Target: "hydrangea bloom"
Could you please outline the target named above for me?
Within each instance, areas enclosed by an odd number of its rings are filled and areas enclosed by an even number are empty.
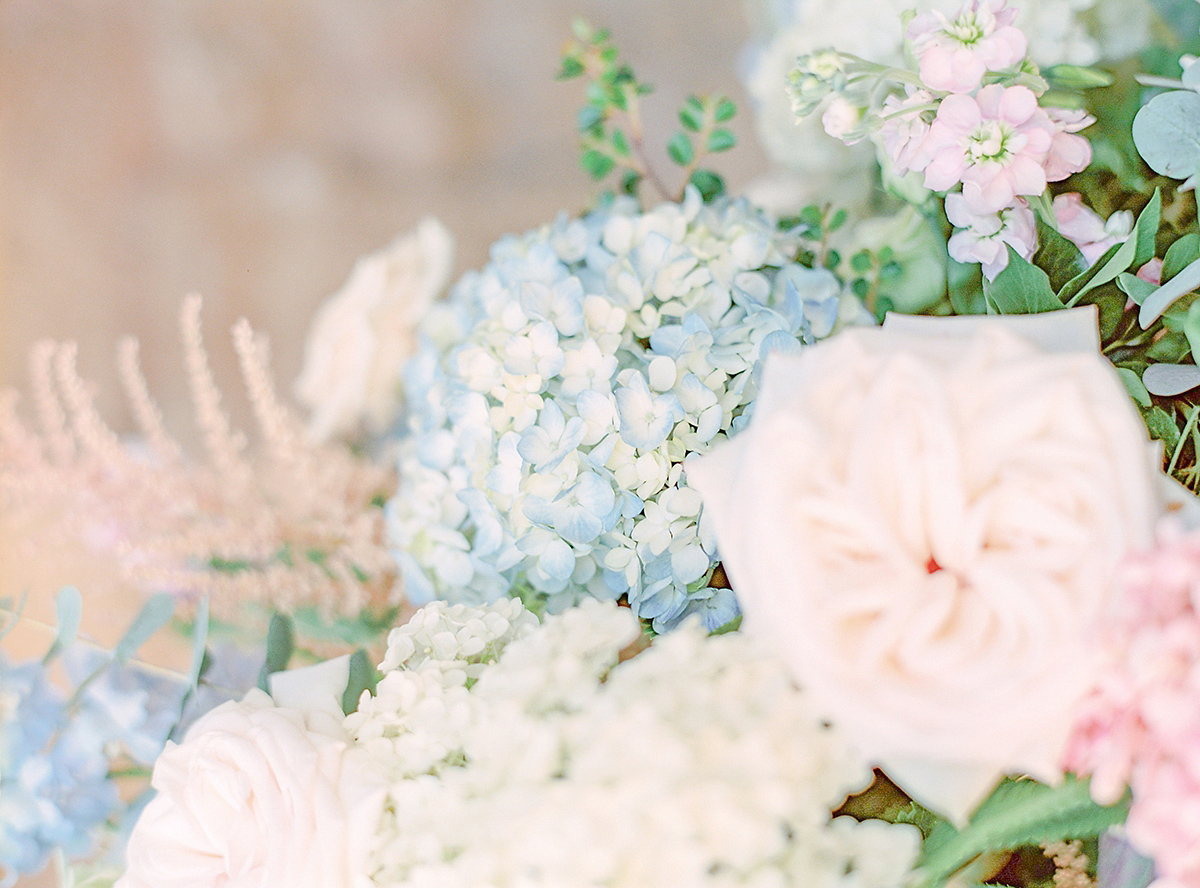
[[[49,683],[40,662],[12,665],[0,654],[0,885],[12,885],[20,873],[40,871],[55,848],[70,856],[86,854],[92,846],[91,829],[105,820],[118,804],[116,789],[108,777],[109,762],[104,749],[106,737],[85,717],[69,718],[62,695]]]
[[[390,536],[412,600],[493,601],[513,592],[560,610],[583,596],[627,599],[636,614],[665,629],[695,611],[710,628],[726,623],[738,613],[731,591],[708,586],[713,563],[698,526],[699,499],[682,474],[683,457],[705,450],[737,429],[756,390],[755,370],[766,353],[817,341],[863,310],[831,274],[789,262],[801,243],[795,234],[781,233],[747,203],[726,201],[706,206],[693,189],[684,200],[643,213],[626,201],[495,244],[490,264],[457,285],[447,310],[458,330],[446,335],[447,317],[435,316],[425,328],[432,339],[407,370],[410,436],[400,443],[400,488],[388,506]]]
[[[1185,534],[1168,526],[1157,548],[1129,560],[1124,577],[1125,595],[1118,599],[1108,624],[1114,663],[1079,710],[1076,731],[1066,757],[1067,767],[1092,774],[1092,795],[1105,802],[1119,798],[1128,783],[1134,799],[1126,826],[1128,837],[1137,848],[1154,858],[1158,866],[1157,888],[1179,888],[1200,883],[1200,781],[1196,741],[1200,731],[1200,533]]]
[[[358,722],[359,734],[434,710],[471,710],[453,744],[421,773],[392,782],[375,855],[375,882],[415,886],[490,885],[566,888],[640,886],[820,885],[883,888],[901,885],[919,843],[913,827],[830,817],[830,811],[870,780],[870,769],[851,755],[835,730],[822,722],[780,664],[739,632],[709,638],[695,621],[620,664],[620,652],[640,634],[630,610],[591,600],[510,641],[469,690],[459,684],[428,692],[419,701],[382,690],[389,680],[410,671],[407,666],[385,673],[379,698]],[[449,640],[459,633],[433,633],[446,643],[439,657],[466,659],[490,633],[473,631],[458,653]],[[470,620],[486,624],[495,611],[479,611]],[[416,674],[429,673],[428,660],[416,665]]]

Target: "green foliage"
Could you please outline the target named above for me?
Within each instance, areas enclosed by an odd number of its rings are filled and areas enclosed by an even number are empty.
[[[175,609],[175,602],[171,595],[163,593],[149,598],[113,650],[113,657],[116,662],[121,663],[127,662],[147,639],[170,621]]]
[[[72,586],[64,586],[57,594],[55,604],[57,628],[55,639],[43,658],[43,664],[48,664],[74,642],[78,634],[82,615],[82,597],[78,589]]]
[[[1047,273],[1021,257],[1009,245],[1009,263],[992,281],[984,281],[984,291],[989,313],[1008,314],[1029,314],[1056,310],[1064,307],[1051,285]]]
[[[1005,780],[977,809],[966,826],[960,831],[945,823],[934,828],[924,844],[918,863],[921,888],[940,885],[980,855],[999,850],[1011,850],[1044,842],[1097,836],[1108,827],[1123,823],[1128,813],[1128,801],[1102,808],[1091,800],[1088,781],[1069,777],[1060,786],[1052,787],[1027,779]]]
[[[1142,157],[1154,171],[1167,176],[1186,180],[1181,187],[1186,190],[1195,186],[1200,169],[1200,94],[1190,90],[1177,90],[1155,96],[1135,116],[1132,133],[1135,144]]]
[[[363,692],[367,691],[373,694],[382,676],[373,665],[365,649],[360,648],[351,655],[349,662],[349,679],[341,703],[343,712],[348,715],[356,710]]]
[[[265,660],[258,677],[257,686],[264,691],[269,691],[269,675],[287,668],[295,648],[295,635],[293,621],[289,616],[277,612],[272,615],[268,628]]]
[[[585,91],[586,104],[576,114],[576,126],[581,138],[580,167],[597,182],[616,176],[618,191],[638,197],[642,182],[649,182],[663,199],[682,199],[683,186],[673,191],[666,186],[649,161],[644,143],[641,98],[653,92],[652,87],[638,80],[630,66],[621,62],[607,30],[595,29],[580,19],[572,25],[576,40],[565,49],[558,75],[558,79],[590,78]],[[730,150],[737,142],[732,130],[724,126],[736,113],[736,105],[726,97],[689,96],[677,113],[682,129],[673,133],[666,145],[667,157],[682,169],[682,183],[694,185],[707,202],[724,193],[724,182],[718,174],[699,165],[705,156]]]

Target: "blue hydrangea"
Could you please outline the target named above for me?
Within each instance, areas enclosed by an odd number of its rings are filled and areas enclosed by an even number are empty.
[[[633,611],[662,631],[695,612],[713,629],[739,613],[730,590],[709,586],[718,555],[700,515],[700,499],[683,474],[683,458],[706,451],[745,423],[765,354],[813,343],[864,312],[831,273],[795,264],[800,238],[778,229],[745,201],[721,201],[706,206],[692,190],[682,203],[667,203],[643,214],[633,202],[620,200],[573,221],[564,215],[549,226],[495,243],[487,267],[466,276],[424,325],[424,348],[406,369],[407,435],[399,444],[400,488],[388,505],[389,536],[413,603],[438,599],[478,604],[512,594],[556,612],[586,596],[627,600]]]
[[[20,873],[36,872],[44,867],[52,851],[58,847],[68,856],[84,855],[91,849],[93,830],[114,812],[119,802],[115,786],[109,778],[109,760],[105,750],[106,734],[97,730],[89,717],[68,713],[63,696],[48,680],[41,662],[11,665],[0,655],[0,885],[12,884]]]

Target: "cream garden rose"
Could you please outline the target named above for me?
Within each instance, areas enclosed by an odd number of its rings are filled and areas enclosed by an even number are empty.
[[[745,630],[770,637],[796,675],[858,747],[916,798],[953,817],[962,817],[1002,773],[1021,772],[1053,781],[1069,728],[1071,705],[1085,693],[1096,667],[1089,625],[1113,590],[1114,567],[1128,550],[1148,544],[1158,509],[1154,455],[1138,415],[1113,368],[1093,349],[1054,354],[1013,333],[999,320],[950,320],[902,329],[853,329],[795,355],[771,356],[748,429],[713,452],[686,463],[689,482],[700,490],[722,559],[745,614]],[[1095,340],[1094,315],[1057,312],[1045,324],[1092,325],[1082,341]],[[1022,328],[1033,340],[1046,337],[1027,317]]]
[[[363,751],[349,746],[349,739],[332,713],[277,707],[267,694],[253,689],[243,701],[223,704],[197,721],[182,744],[169,744],[154,766],[152,784],[157,794],[140,816],[128,843],[126,872],[115,888],[363,888],[372,884],[366,874],[368,856],[384,801],[385,784]]]
[[[322,305],[312,323],[305,347],[304,365],[295,387],[297,397],[311,409],[309,436],[319,441],[350,433],[362,425],[375,432],[383,431],[400,407],[400,369],[416,347],[415,327],[427,309],[446,287],[452,271],[454,249],[451,234],[434,218],[425,218],[412,233],[401,235],[388,247],[358,260],[346,284]]]

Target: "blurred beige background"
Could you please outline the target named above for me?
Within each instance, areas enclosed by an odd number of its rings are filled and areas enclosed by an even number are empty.
[[[235,415],[244,416],[227,331],[240,315],[271,337],[277,383],[286,393],[299,370],[304,330],[318,302],[341,285],[357,255],[377,249],[427,214],[437,215],[459,239],[458,269],[480,266],[497,236],[547,222],[560,208],[577,213],[591,198],[594,188],[577,166],[573,114],[582,101],[582,84],[552,80],[571,20],[576,14],[608,27],[640,77],[658,87],[648,106],[650,143],[658,151],[676,125],[675,111],[687,92],[724,92],[739,99],[739,149],[719,160],[735,187],[766,165],[755,145],[735,66],[748,32],[740,0],[635,2],[631,0],[309,0],[249,3],[232,0],[0,0],[0,381],[24,388],[27,347],[41,337],[79,340],[81,373],[99,382],[101,411],[120,429],[130,421],[115,385],[114,348],[122,334],[138,336],[151,389],[180,433],[188,430],[184,377],[178,365],[176,319],[181,298],[193,289],[205,295],[204,326],[211,356]]]
[[[316,305],[343,283],[356,257],[379,248],[427,214],[437,215],[457,236],[459,271],[483,264],[492,240],[585,208],[596,190],[578,166],[573,114],[582,102],[582,84],[552,79],[574,15],[608,27],[640,77],[658,87],[647,103],[649,142],[669,172],[662,145],[677,125],[675,111],[688,92],[730,94],[742,110],[734,124],[742,145],[718,163],[735,189],[765,168],[735,69],[749,32],[740,0],[607,0],[299,0],[249,3],[238,0],[0,0],[0,384],[27,390],[26,360],[31,343],[46,337],[78,341],[80,372],[97,383],[99,409],[119,431],[131,424],[116,384],[115,347],[122,335],[138,336],[149,384],[175,433],[186,441],[192,427],[178,348],[177,317],[183,295],[196,290],[205,296],[204,326],[214,371],[239,424],[247,418],[227,331],[240,315],[271,337],[276,383],[287,394],[299,370],[304,332]],[[106,567],[72,551],[15,557],[13,527],[0,527],[0,597],[29,590],[28,615],[52,623],[54,590],[70,581],[85,591],[85,629],[111,644],[136,608],[136,601],[97,608],[87,589],[104,587]],[[3,643],[11,654],[42,652],[50,638],[27,621]]]

